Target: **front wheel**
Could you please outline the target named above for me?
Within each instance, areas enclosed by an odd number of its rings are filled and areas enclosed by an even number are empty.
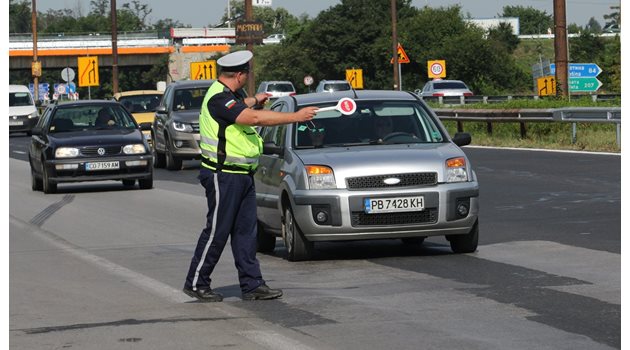
[[[468,234],[458,235],[452,235],[445,237],[449,240],[452,251],[459,254],[466,253],[470,253],[475,252],[478,246],[478,236],[479,232],[478,225],[478,220]]]
[[[164,154],[157,151],[155,135],[152,131],[152,139],[153,143],[151,149],[153,157],[153,163],[155,168],[164,168],[166,160],[165,161],[165,156]]]
[[[43,187],[43,185],[42,180],[37,178],[35,174],[35,172],[33,168],[33,166],[31,163],[31,170],[32,190],[35,191],[42,191]]]
[[[42,188],[44,193],[49,194],[56,193],[57,191],[57,184],[52,182],[49,178],[49,174],[46,166],[44,164],[43,169],[43,176],[42,180],[43,184]]]
[[[282,230],[284,242],[287,250],[287,259],[290,261],[296,261],[307,260],[311,258],[313,252],[314,246],[313,242],[306,240],[297,223],[290,207],[287,206],[285,210],[284,216],[283,230]]]
[[[166,168],[169,170],[181,170],[183,162],[182,159],[176,158],[171,151],[169,144],[170,142],[167,141],[166,150],[165,148],[166,154]]]

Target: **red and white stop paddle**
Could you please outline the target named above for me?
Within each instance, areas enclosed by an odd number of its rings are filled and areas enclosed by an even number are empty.
[[[338,102],[336,106],[335,106],[320,108],[315,112],[317,113],[327,111],[336,110],[343,114],[344,115],[352,115],[356,110],[356,103],[353,99],[349,98],[343,98],[338,101]]]

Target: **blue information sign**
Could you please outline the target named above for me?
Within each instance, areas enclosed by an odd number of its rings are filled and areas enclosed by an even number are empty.
[[[603,71],[597,64],[593,63],[569,63],[569,70],[568,72],[569,78],[595,77],[596,77]],[[554,75],[556,74],[555,64],[551,64],[550,67],[551,73],[549,74]]]

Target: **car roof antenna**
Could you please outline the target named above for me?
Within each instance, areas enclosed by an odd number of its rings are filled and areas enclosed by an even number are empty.
[[[354,98],[357,99],[358,99],[358,97],[356,91],[353,86],[352,82],[356,79],[356,74],[352,74],[352,78],[349,82],[349,84],[354,95]]]

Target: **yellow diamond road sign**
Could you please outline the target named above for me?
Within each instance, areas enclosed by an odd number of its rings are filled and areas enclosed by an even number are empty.
[[[196,62],[190,62],[190,76],[191,80],[201,80],[216,79],[216,60],[208,60],[210,61]]]
[[[98,61],[98,56],[88,56],[86,57],[78,57],[78,83],[80,87],[95,86],[99,86]]]

